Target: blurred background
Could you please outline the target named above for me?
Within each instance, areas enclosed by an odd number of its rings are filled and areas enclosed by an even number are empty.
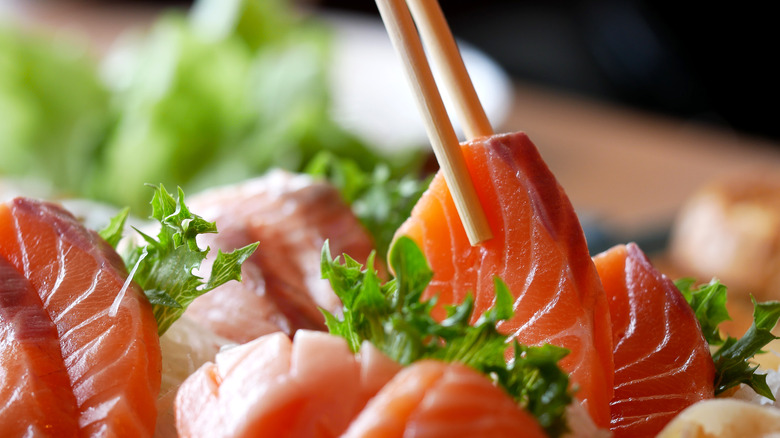
[[[564,0],[552,2],[536,0],[441,0],[441,5],[456,36],[480,49],[497,61],[512,77],[604,100],[730,128],[738,131],[776,139],[780,138],[779,112],[774,103],[778,97],[777,34],[766,6],[758,2],[744,2],[726,7],[709,4],[627,0]],[[114,1],[0,0],[6,10],[33,10],[50,20],[55,12],[63,21],[78,20],[78,10],[89,20],[89,10],[116,9],[124,18],[118,17],[112,22],[122,25],[164,8],[189,8],[191,1],[132,0]],[[297,0],[296,4],[311,9],[349,12],[377,17],[375,2],[365,0]],[[107,27],[98,23],[88,23],[84,26]],[[64,8],[75,9],[70,14]]]
[[[275,166],[330,177],[383,251],[425,186],[425,177],[436,168],[408,87],[371,0],[220,0],[174,1],[0,0],[0,201],[19,194],[56,199],[89,198],[114,207],[128,205],[142,218],[148,209],[148,182],[182,187],[188,193],[257,176]],[[720,277],[741,299],[733,303],[738,320],[750,322],[750,295],[780,300],[780,138],[776,18],[764,3],[745,1],[727,4],[638,0],[439,0],[496,131],[526,131],[569,196],[581,220],[592,254],[626,241],[636,241],[669,276]]]
[[[0,175],[31,176],[52,182],[56,193],[138,206],[146,199],[145,182],[160,181],[194,190],[250,177],[276,166],[302,171],[322,149],[355,161],[363,170],[387,164],[389,179],[408,174],[417,176],[434,167],[414,107],[395,98],[408,92],[408,84],[388,73],[399,65],[395,56],[377,48],[387,43],[373,0],[198,0],[197,13],[188,14],[192,1],[0,0],[0,88]],[[770,13],[755,1],[722,6],[674,2],[598,0],[523,1],[513,0],[440,0],[454,34],[466,47],[467,63],[497,131],[526,130],[569,195],[585,226],[594,252],[619,241],[638,240],[648,249],[665,249],[679,211],[701,186],[715,179],[744,175],[780,175],[776,30]]]
[[[508,0],[441,0],[441,4],[455,35],[479,47],[499,62],[513,77],[631,106],[723,126],[776,139],[780,136],[779,112],[774,104],[778,96],[777,32],[766,7],[753,2],[717,6],[711,3],[622,0],[564,0],[560,1]],[[322,6],[375,14],[373,2],[358,0],[324,0]]]

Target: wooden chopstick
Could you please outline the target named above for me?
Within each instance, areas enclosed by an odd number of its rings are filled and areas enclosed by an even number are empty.
[[[478,198],[455,133],[437,88],[411,15],[404,0],[375,0],[393,45],[400,56],[411,85],[435,154],[441,168],[470,243],[474,246],[492,238],[492,233]]]
[[[406,0],[424,43],[428,48],[433,63],[442,75],[446,89],[452,93],[454,99],[456,111],[467,139],[493,135],[493,130],[467,71],[459,50],[442,11],[437,0]]]

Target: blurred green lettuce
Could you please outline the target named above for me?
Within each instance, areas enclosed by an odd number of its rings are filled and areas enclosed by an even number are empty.
[[[122,50],[120,68],[112,70],[109,57],[107,77],[114,90],[115,125],[104,147],[89,195],[104,200],[140,207],[147,197],[142,184],[150,182],[182,185],[192,191],[218,184],[240,181],[275,166],[298,171],[319,151],[326,150],[355,159],[367,169],[384,160],[330,119],[326,69],[329,55],[330,33],[316,21],[297,16],[280,0],[202,0],[197,3],[188,16],[170,14],[157,21],[149,35]]]
[[[299,172],[322,150],[348,158],[367,171],[389,160],[337,125],[329,115],[330,107],[327,72],[331,43],[330,30],[315,19],[295,12],[285,0],[198,0],[188,14],[173,12],[161,16],[145,34],[128,35],[106,57],[99,75],[96,65],[74,46],[32,37],[10,30],[0,31],[0,151],[0,174],[43,175],[65,194],[89,197],[145,211],[148,195],[145,183],[180,186],[191,192],[213,185],[236,182],[277,166]],[[413,158],[389,163],[394,175]]]
[[[96,64],[83,48],[68,42],[36,36],[24,31],[0,28],[0,175],[45,179],[54,186],[72,194],[81,193],[85,176],[92,164],[88,158],[97,152],[108,125],[107,115],[109,95],[97,76]]]

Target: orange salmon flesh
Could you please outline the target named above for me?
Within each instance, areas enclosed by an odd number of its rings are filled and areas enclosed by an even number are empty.
[[[157,412],[155,405],[161,382],[161,357],[157,327],[150,304],[138,286],[132,283],[123,290],[126,274],[123,262],[113,249],[94,232],[86,230],[74,217],[56,205],[19,198],[7,204],[0,205],[0,303],[0,374],[3,384],[0,390],[0,399],[9,401],[0,406],[0,436],[20,436],[24,433],[39,433],[50,436],[153,436]]]
[[[474,320],[494,304],[493,277],[497,276],[504,280],[514,297],[514,317],[499,324],[499,330],[527,345],[553,344],[569,349],[571,353],[560,362],[577,388],[576,395],[586,407],[597,425],[605,428],[609,426],[613,383],[612,340],[607,299],[589,254],[581,226],[569,200],[525,133],[514,133],[481,138],[462,144],[462,150],[481,205],[486,214],[494,237],[476,248],[470,245],[441,172],[435,176],[430,186],[413,210],[411,216],[397,231],[397,235],[407,235],[422,248],[434,273],[434,277],[425,294],[426,299],[438,295],[440,306],[462,302],[468,293],[475,297]],[[437,317],[445,316],[441,306]]]

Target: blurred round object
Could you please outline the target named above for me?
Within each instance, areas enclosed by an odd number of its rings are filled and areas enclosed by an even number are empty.
[[[682,208],[673,227],[670,242],[670,256],[683,273],[693,275],[703,282],[714,276],[733,291],[744,294],[751,293],[762,299],[780,299],[780,179],[776,176],[751,176],[720,181],[705,186],[692,196]]]
[[[404,73],[401,59],[395,52],[381,20],[347,14],[322,14],[325,21],[331,25],[334,33],[333,62],[330,69],[331,92],[333,103],[332,115],[339,124],[368,142],[391,154],[425,147],[429,144],[423,122],[409,84]],[[459,41],[461,54],[482,105],[494,128],[498,128],[504,120],[510,108],[513,92],[510,79],[497,63],[475,48]],[[443,89],[439,89],[457,132],[463,138],[458,121],[454,119],[452,97]],[[441,83],[434,68],[434,74],[440,87]]]
[[[757,438],[777,438],[780,427],[780,411],[773,407],[761,406],[741,400],[727,399],[713,399],[699,402],[689,407],[681,413],[664,428],[658,436],[660,438],[740,438],[746,437]]]

